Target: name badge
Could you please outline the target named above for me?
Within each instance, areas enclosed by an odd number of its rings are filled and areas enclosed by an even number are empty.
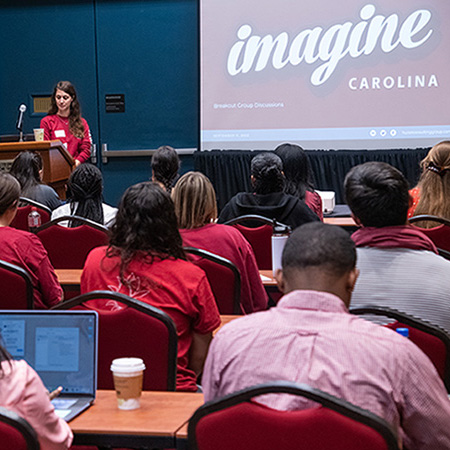
[[[66,137],[66,135],[64,130],[55,130],[55,132],[54,133],[56,138],[62,138]]]

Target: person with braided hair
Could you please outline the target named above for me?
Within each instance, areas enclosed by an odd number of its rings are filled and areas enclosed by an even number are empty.
[[[251,162],[251,177],[253,193],[239,193],[230,200],[225,206],[219,216],[218,222],[223,223],[240,216],[251,214],[261,215],[269,219],[274,219],[294,229],[303,224],[313,221],[319,221],[319,217],[307,206],[305,202],[298,197],[283,192],[285,181],[282,162],[278,156],[270,152],[263,152],[254,157]]]
[[[410,191],[412,199],[412,204],[408,211],[408,218],[419,215],[427,214],[442,217],[450,220],[450,141],[444,141],[435,145],[421,163],[422,173],[417,186]],[[427,221],[414,223],[415,225],[424,228],[429,228],[439,225],[436,223]]]
[[[160,146],[155,152],[152,157],[151,163],[152,173],[152,181],[157,183],[169,193],[171,192],[172,188],[179,177],[178,173],[180,168],[180,160],[174,148],[167,146]]]
[[[102,202],[103,186],[103,178],[100,170],[92,164],[86,163],[76,168],[69,178],[67,188],[67,194],[68,202],[52,212],[52,220],[65,215],[74,215],[85,218],[106,226],[110,226],[114,220],[117,209]],[[79,226],[74,220],[69,224],[65,221],[59,225],[74,227]]]
[[[41,126],[44,130],[44,140],[60,140],[75,160],[75,166],[78,167],[81,163],[85,162],[90,158],[92,142],[90,131],[87,123],[85,119],[81,117],[81,108],[77,96],[75,88],[69,81],[60,81],[55,85],[51,99],[51,106],[49,110],[48,115],[41,120]]]

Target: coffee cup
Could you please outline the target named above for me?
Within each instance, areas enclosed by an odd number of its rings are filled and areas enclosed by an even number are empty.
[[[118,408],[124,410],[130,410],[140,408],[140,398],[142,390],[143,378],[143,371],[146,369],[142,359],[138,358],[119,358],[114,360],[111,365],[111,369],[113,376],[118,404]]]
[[[43,141],[44,139],[44,129],[42,128],[37,128],[33,129],[35,140],[36,141]]]

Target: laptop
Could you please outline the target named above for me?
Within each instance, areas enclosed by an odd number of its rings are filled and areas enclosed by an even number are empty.
[[[38,373],[50,393],[61,385],[64,389],[59,396],[52,400],[57,415],[67,421],[71,420],[91,405],[94,401],[97,385],[97,355],[98,333],[98,314],[94,311],[76,311],[0,310],[0,330],[3,340],[3,344],[15,360],[24,359]]]

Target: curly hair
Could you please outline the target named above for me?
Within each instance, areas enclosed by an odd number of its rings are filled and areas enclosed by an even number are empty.
[[[284,188],[285,178],[283,174],[283,164],[281,159],[276,155],[270,152],[265,152],[259,154],[252,159],[251,164],[251,174],[253,177],[253,189],[256,194],[267,194],[279,192],[283,192]]]
[[[101,171],[95,166],[85,162],[75,169],[70,176],[67,187],[67,196],[70,207],[71,215],[75,215],[92,220],[97,223],[104,224],[104,218],[102,201],[103,185],[103,180]],[[79,225],[76,221],[71,221],[70,227],[75,227]]]
[[[166,191],[170,193],[178,177],[178,173],[180,168],[180,160],[174,148],[167,146],[160,146],[155,152],[152,157],[151,164],[153,180],[162,184],[166,190]]]
[[[122,282],[126,283],[124,275],[129,263],[136,257],[144,257],[150,265],[156,258],[160,260],[173,258],[187,260],[183,248],[182,239],[178,230],[177,221],[174,206],[169,194],[162,189],[158,184],[151,182],[143,182],[127,188],[120,201],[115,221],[110,231],[110,241],[106,256],[120,256],[120,277]]]
[[[21,186],[21,195],[24,197],[29,197],[36,186],[41,184],[40,172],[43,167],[42,157],[37,153],[25,151],[18,154],[14,160],[9,172],[12,175],[18,180]]]
[[[48,114],[53,115],[57,114],[58,108],[56,101],[56,94],[57,90],[65,91],[72,98],[72,102],[70,106],[69,123],[69,129],[72,135],[80,139],[84,137],[85,132],[85,128],[81,119],[81,107],[78,100],[76,91],[74,87],[71,82],[67,81],[59,81],[55,86],[51,98],[51,105]]]
[[[274,153],[282,159],[285,178],[284,193],[296,196],[303,200],[305,196],[306,191],[314,192],[314,187],[312,181],[312,170],[309,159],[305,151],[300,146],[293,144],[285,143],[280,145],[276,148]]]

